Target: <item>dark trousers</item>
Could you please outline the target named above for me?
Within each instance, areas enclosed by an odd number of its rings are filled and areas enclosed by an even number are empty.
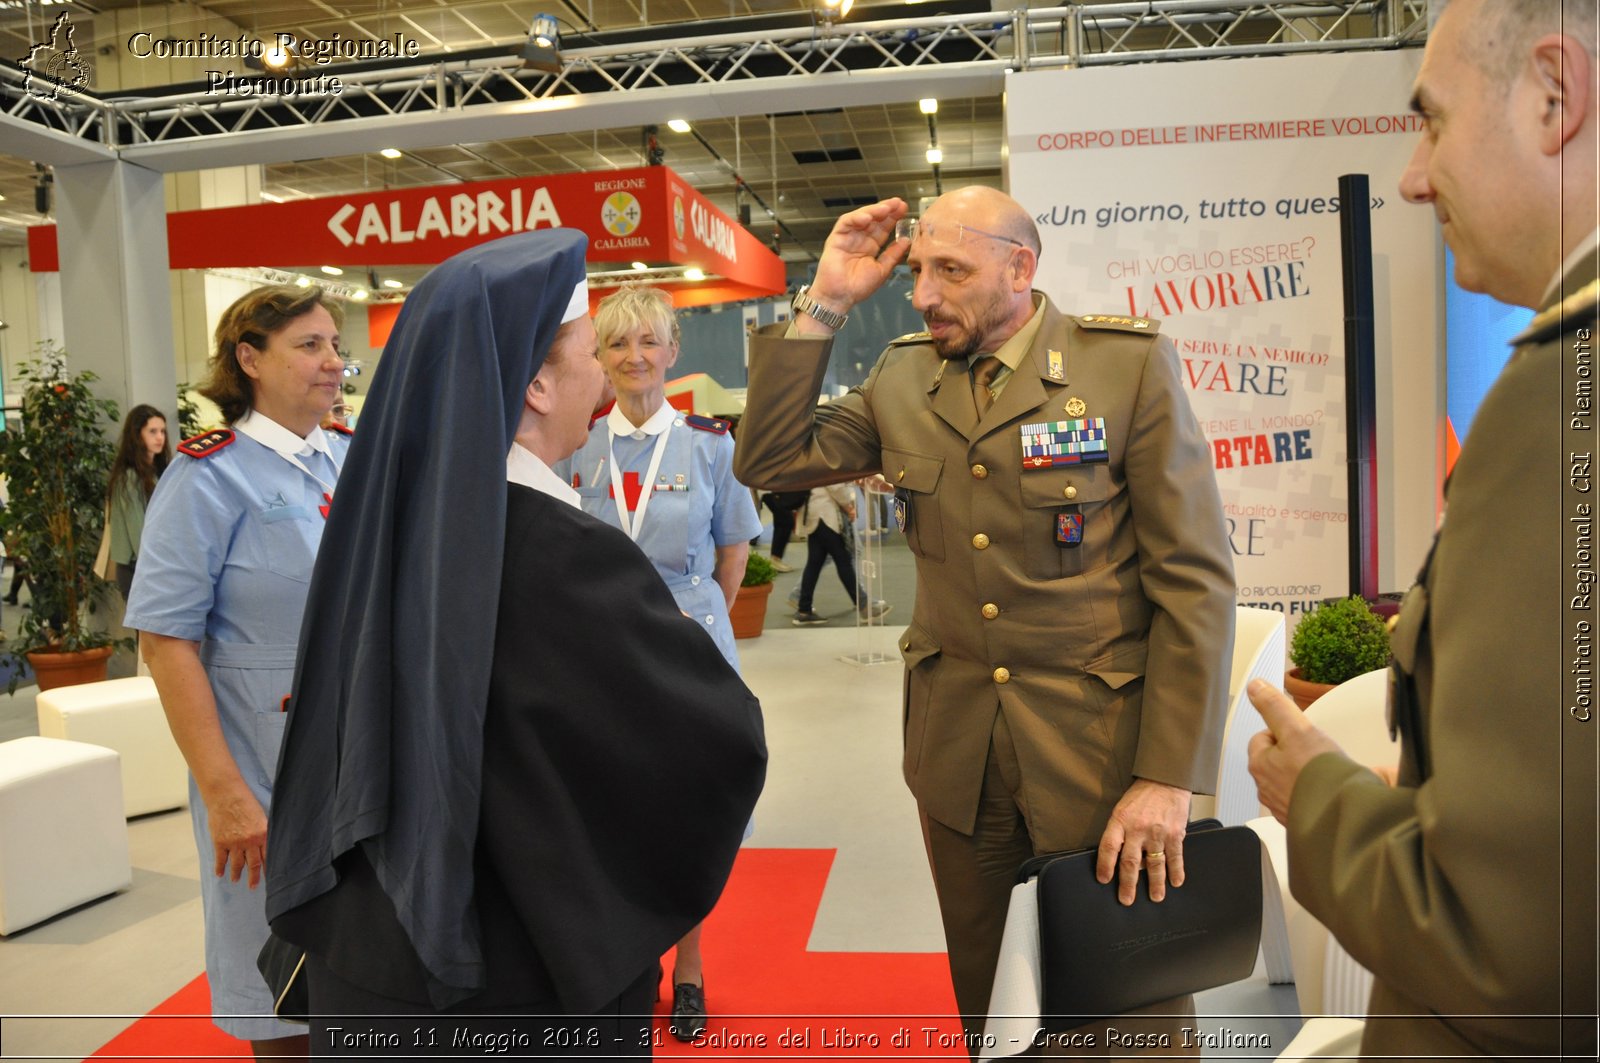
[[[811,612],[815,588],[826,560],[831,557],[846,592],[858,606],[865,604],[858,587],[850,548],[841,535],[820,521],[807,538],[808,554],[800,585],[798,607],[801,612]]]
[[[761,501],[773,514],[773,532],[771,550],[771,556],[781,560],[794,529],[796,521],[795,513],[809,495],[805,492],[798,493],[799,501],[795,505],[794,493],[781,493],[769,492],[762,496]]]
[[[1015,746],[1003,714],[997,714],[973,834],[965,835],[921,813],[920,817],[946,938],[953,987],[973,1059],[979,1054],[1011,891],[1020,865],[1037,854],[1030,838]],[[1170,1057],[1199,1056],[1199,1049],[1187,1043],[1182,1031],[1194,1027],[1194,997],[1188,996],[1142,1008],[1130,1014],[1082,1026],[1029,1056],[1117,1059],[1149,1055]]]
[[[397,1061],[420,1059],[546,1056],[565,1058],[649,1057],[652,1053],[652,999],[658,983],[658,967],[653,964],[617,998],[592,1016],[557,1015],[560,1005],[553,999],[530,1001],[516,1007],[476,1007],[470,999],[442,1014],[403,1000],[383,996],[344,980],[313,954],[306,955],[307,984],[312,1012],[310,1044],[313,1059],[361,1058]]]
[[[135,567],[134,563],[127,564],[115,563],[115,579],[125,603],[131,591],[131,585],[134,577]]]

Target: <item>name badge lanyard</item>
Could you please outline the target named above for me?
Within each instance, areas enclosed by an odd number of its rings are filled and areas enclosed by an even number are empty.
[[[669,429],[663,429],[657,436],[651,459],[642,485],[637,508],[630,519],[621,471],[614,452],[615,432],[608,430],[608,445],[612,491],[622,529],[633,541],[637,541],[648,505],[654,494],[654,485],[663,456]]]

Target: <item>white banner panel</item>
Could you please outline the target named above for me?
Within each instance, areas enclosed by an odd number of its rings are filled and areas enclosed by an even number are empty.
[[[1342,296],[1337,183],[1341,173],[1367,173],[1371,186],[1378,366],[1381,590],[1402,589],[1412,581],[1434,526],[1441,387],[1437,382],[1438,244],[1432,211],[1404,203],[1396,187],[1421,130],[1407,103],[1420,52],[1392,52],[1113,67],[1013,74],[1006,80],[1010,191],[1038,220],[1044,247],[1038,284],[1067,312],[1153,317],[1178,348],[1190,397],[1211,447],[1234,547],[1240,602],[1284,610],[1291,624],[1320,598],[1349,593]]]

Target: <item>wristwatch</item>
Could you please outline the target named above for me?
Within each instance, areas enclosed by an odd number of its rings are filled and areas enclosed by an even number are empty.
[[[792,312],[797,316],[803,313],[808,315],[819,323],[837,331],[843,327],[848,319],[848,314],[835,311],[823,305],[808,294],[809,284],[801,287],[794,297],[791,303]]]

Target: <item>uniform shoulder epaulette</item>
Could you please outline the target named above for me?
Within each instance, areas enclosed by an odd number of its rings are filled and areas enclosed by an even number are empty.
[[[1111,330],[1150,334],[1156,333],[1159,329],[1159,321],[1145,318],[1113,315],[1091,314],[1078,316],[1076,320],[1084,327],[1093,330]]]
[[[177,448],[178,452],[193,458],[207,457],[230,445],[236,438],[234,431],[226,429],[215,429],[184,441]]]
[[[923,344],[931,342],[931,334],[925,330],[902,335],[888,342],[889,347],[902,345]]]
[[[688,414],[684,419],[686,424],[695,429],[719,435],[725,435],[731,426],[731,422],[717,418]]]
[[[353,436],[353,430],[347,426],[336,422],[327,425],[327,429],[346,436]]]
[[[1513,344],[1540,342],[1556,337],[1566,327],[1597,319],[1597,311],[1600,307],[1600,278],[1583,286],[1557,304],[1537,314],[1520,334],[1512,340]]]

